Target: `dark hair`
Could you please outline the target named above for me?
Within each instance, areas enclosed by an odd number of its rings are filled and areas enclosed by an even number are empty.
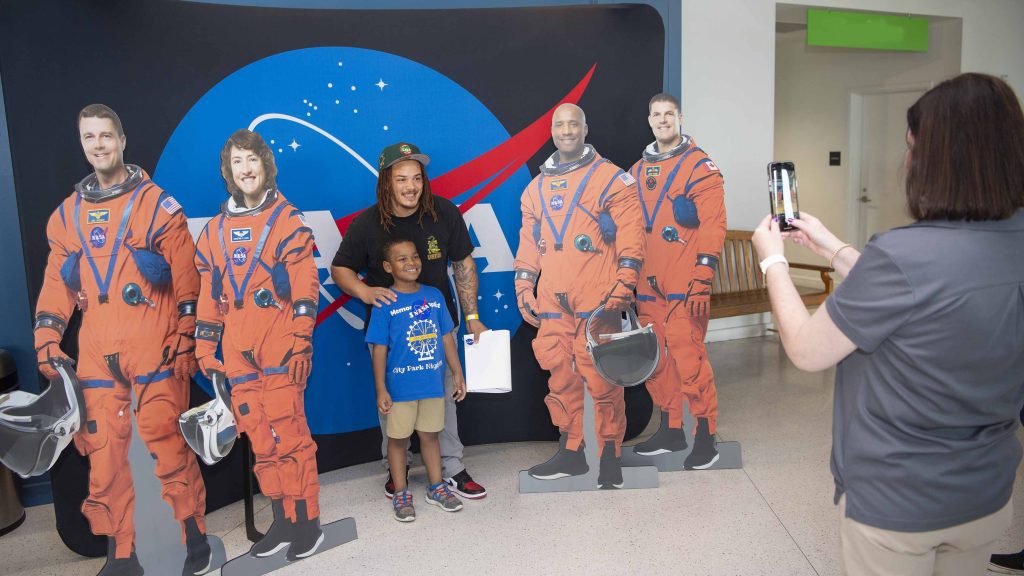
[[[109,107],[103,104],[95,103],[85,107],[79,112],[77,122],[79,126],[83,118],[107,118],[112,120],[118,136],[124,136],[122,124],[117,114]]]
[[[659,102],[668,102],[674,105],[677,111],[681,110],[680,109],[680,103],[678,99],[673,95],[668,93],[663,92],[654,95],[650,100],[648,108],[649,108],[649,113],[654,103]]]
[[[394,215],[392,204],[394,200],[391,178],[394,166],[392,165],[379,172],[376,189],[377,202],[380,215],[380,222],[385,231],[389,231],[393,224],[392,219]],[[422,223],[423,213],[430,214],[435,223],[439,220],[434,205],[434,199],[428,177],[422,163],[415,159],[420,168],[422,177],[423,189],[419,199],[417,209],[419,213],[418,222]]]
[[[237,202],[241,200],[241,192],[234,183],[230,163],[230,155],[232,147],[253,152],[261,159],[263,165],[265,181],[270,188],[277,189],[276,181],[277,169],[272,151],[259,134],[246,129],[240,129],[231,135],[225,143],[220,154],[221,163],[220,170],[228,191],[235,198]]]
[[[396,246],[403,243],[411,243],[415,248],[415,242],[408,237],[396,235],[397,236],[390,236],[385,239],[381,246],[381,254],[383,261],[389,261],[391,250]]]
[[[914,139],[906,176],[906,191],[910,215],[917,220],[994,220],[1007,218],[1024,205],[1024,115],[1016,95],[1004,81],[986,74],[966,73],[945,81],[925,93],[907,112],[908,129]]]

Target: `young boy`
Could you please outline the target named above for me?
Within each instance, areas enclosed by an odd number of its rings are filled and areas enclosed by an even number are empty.
[[[421,261],[413,241],[400,238],[387,239],[382,247],[383,269],[395,278],[391,289],[399,296],[395,302],[373,309],[365,341],[372,345],[372,361],[379,411],[387,416],[388,458],[390,470],[406,470],[406,445],[414,429],[418,432],[422,456],[428,475],[427,501],[448,512],[462,510],[462,503],[442,480],[438,434],[444,427],[444,369],[451,370],[455,386],[454,399],[461,402],[467,393],[453,333],[454,325],[440,290],[417,283],[421,268]],[[415,512],[404,474],[393,475],[395,494],[392,501],[395,518],[403,522],[415,521]]]

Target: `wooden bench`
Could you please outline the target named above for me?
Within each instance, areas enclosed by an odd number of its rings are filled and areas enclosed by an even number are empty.
[[[714,279],[711,301],[711,318],[723,318],[771,311],[770,300],[759,265],[759,260],[752,244],[752,231],[728,230],[721,256],[717,273]],[[789,263],[791,269],[813,270],[819,272],[823,286],[822,290],[812,287],[796,286],[802,300],[806,306],[816,306],[821,304],[833,290],[833,281],[829,274],[833,269],[828,267],[796,263]]]

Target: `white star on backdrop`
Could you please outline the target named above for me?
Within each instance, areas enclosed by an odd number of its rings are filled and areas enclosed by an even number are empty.
[[[301,146],[301,145],[297,143],[297,141],[293,138],[292,144],[287,145],[292,148],[293,152],[297,150],[297,148]]]
[[[375,85],[382,91],[388,84],[384,82],[382,78]]]
[[[505,295],[499,290],[494,294],[494,297],[499,300]]]

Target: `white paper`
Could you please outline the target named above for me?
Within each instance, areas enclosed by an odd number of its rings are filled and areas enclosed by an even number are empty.
[[[465,363],[467,388],[467,392],[498,393],[506,393],[511,391],[510,330],[489,330],[482,333],[479,342],[471,344],[474,335],[470,334],[464,337]]]

